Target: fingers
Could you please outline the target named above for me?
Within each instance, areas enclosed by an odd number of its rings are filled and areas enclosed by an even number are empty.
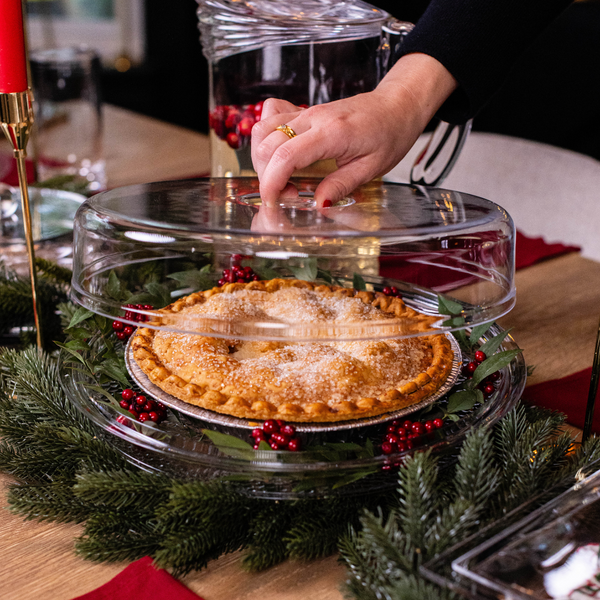
[[[335,171],[326,176],[319,184],[316,189],[314,195],[317,207],[322,208],[326,208],[335,204],[347,196],[360,185],[372,179],[378,175],[374,164],[370,165],[368,161],[358,159],[340,167]]]

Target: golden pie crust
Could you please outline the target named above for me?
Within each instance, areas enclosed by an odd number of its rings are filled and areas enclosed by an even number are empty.
[[[369,327],[383,320],[392,320],[400,335],[409,319],[412,330],[426,331],[437,318],[420,314],[405,305],[401,299],[382,294],[290,279],[275,279],[247,283],[233,283],[190,295],[157,312],[161,315],[136,331],[131,342],[133,357],[152,383],[178,399],[203,408],[237,417],[260,420],[275,418],[298,422],[326,422],[358,419],[395,411],[418,403],[435,393],[445,382],[452,369],[454,351],[445,335],[423,335],[415,337],[369,341],[319,342],[245,341],[178,333],[152,328],[190,317],[190,323],[204,315],[211,317],[227,315],[233,324],[239,322],[273,320],[285,323],[312,323],[319,321]]]

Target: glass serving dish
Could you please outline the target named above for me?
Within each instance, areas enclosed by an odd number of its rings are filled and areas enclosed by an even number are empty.
[[[119,323],[118,331],[143,325],[154,329],[237,340],[291,342],[381,340],[476,330],[482,342],[504,333],[492,322],[510,310],[514,303],[514,224],[504,209],[482,198],[447,190],[373,181],[330,208],[317,208],[313,195],[318,179],[295,179],[296,195],[288,195],[275,206],[262,207],[256,178],[216,178],[147,184],[105,191],[87,200],[75,217],[72,299],[83,308]],[[366,493],[394,486],[403,459],[417,449],[428,448],[451,461],[456,446],[473,427],[494,423],[514,405],[524,386],[527,370],[520,354],[500,369],[492,394],[468,409],[456,411],[442,426],[389,454],[383,454],[381,441],[391,420],[427,420],[446,413],[450,383],[437,397],[398,412],[322,426],[309,422],[296,425],[303,449],[299,452],[253,449],[248,431],[262,422],[208,416],[170,404],[170,417],[159,424],[134,420],[117,402],[123,385],[108,384],[100,391],[95,375],[76,368],[63,356],[64,386],[70,398],[130,460],[144,468],[178,477],[225,478],[239,482],[245,493],[274,498]],[[432,317],[419,327],[409,320],[400,328],[383,320],[360,326],[309,320],[286,322],[267,318],[232,321],[227,315],[172,315],[158,321],[159,309],[189,294],[235,281],[235,268],[248,270],[258,279],[286,278],[315,281],[376,293],[399,294],[408,307]],[[164,400],[136,371],[123,335],[113,343],[129,366],[131,386],[151,397]],[[464,379],[462,365],[473,360],[474,349],[463,350],[452,340],[455,355],[451,381],[460,385]],[[515,341],[507,335],[497,351],[516,349]]]
[[[508,519],[501,531],[480,536],[476,544],[462,550],[462,554],[452,557],[452,575],[445,577],[435,573],[441,570],[437,564],[428,566],[430,577],[442,584],[447,584],[468,597],[484,597],[521,600],[528,599],[546,600],[552,598],[579,600],[600,597],[600,489],[600,470],[581,478],[567,490],[520,520]]]

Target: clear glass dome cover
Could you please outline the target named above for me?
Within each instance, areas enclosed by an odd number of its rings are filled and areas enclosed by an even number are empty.
[[[494,320],[507,313],[515,303],[514,272],[515,229],[511,217],[499,206],[482,198],[454,191],[379,182],[363,185],[342,201],[329,208],[316,208],[313,195],[318,179],[294,179],[299,195],[281,200],[274,208],[261,205],[257,178],[214,178],[210,179],[145,184],[115,189],[95,195],[81,206],[75,218],[73,299],[88,310],[135,325],[187,294],[217,286],[234,263],[251,269],[260,279],[291,278],[376,292],[395,287],[407,305],[422,313],[440,316],[424,328],[408,320],[399,325],[397,319],[376,321],[361,324],[306,320],[301,314],[293,323],[275,319],[230,321],[226,315],[169,315],[157,328],[229,338],[304,341],[379,339],[415,336],[467,328]]]
[[[344,39],[359,39],[379,34],[381,27],[391,17],[388,13],[360,0],[301,0],[287,3],[276,0],[199,0],[197,11],[205,56],[211,61],[240,52],[276,44],[302,44]]]

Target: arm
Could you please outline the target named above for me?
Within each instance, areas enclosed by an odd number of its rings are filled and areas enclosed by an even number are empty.
[[[422,53],[413,53],[402,57],[384,78],[374,91],[302,110],[286,101],[270,99],[265,102],[262,120],[252,129],[252,159],[260,180],[261,197],[266,204],[273,204],[295,170],[306,167],[319,159],[335,158],[339,170],[328,175],[317,187],[315,198],[319,206],[341,199],[359,185],[385,173],[395,166],[412,146],[429,121],[457,86],[456,80],[438,60]],[[291,127],[298,135],[292,139],[274,128],[284,123]]]

